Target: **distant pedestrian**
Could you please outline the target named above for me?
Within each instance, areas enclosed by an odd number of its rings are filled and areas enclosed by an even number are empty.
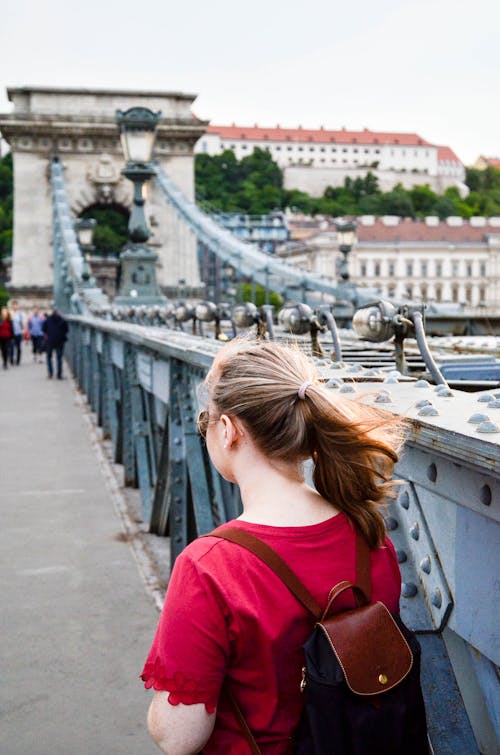
[[[25,327],[25,317],[23,313],[19,308],[18,300],[12,300],[10,303],[10,310],[13,332],[13,337],[10,342],[10,353],[9,353],[11,365],[19,365],[21,360],[22,344]]]
[[[13,330],[11,317],[8,308],[5,306],[1,308],[0,315],[0,346],[2,357],[3,369],[7,369],[8,367],[10,344],[13,337]]]
[[[32,313],[27,322],[27,328],[32,345],[33,361],[37,362],[42,359],[41,355],[43,350],[43,342],[44,336],[43,327],[44,317],[40,312],[38,307],[33,307]]]
[[[56,352],[57,370],[57,378],[62,380],[62,362],[64,346],[67,339],[68,325],[66,321],[59,312],[56,306],[53,306],[52,312],[44,321],[42,325],[42,329],[45,335],[45,343],[47,358],[48,377],[53,378],[53,367],[52,356],[54,350]]]

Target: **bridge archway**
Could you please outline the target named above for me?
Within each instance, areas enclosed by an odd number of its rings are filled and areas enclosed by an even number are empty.
[[[0,131],[12,149],[14,165],[14,233],[11,287],[20,301],[41,301],[52,298],[53,278],[52,213],[48,168],[50,159],[57,155],[63,164],[68,203],[76,219],[90,206],[118,206],[130,208],[132,201],[132,186],[121,174],[124,163],[115,116],[115,110],[140,106],[163,112],[158,126],[155,157],[186,197],[194,198],[194,144],[205,131],[206,123],[193,117],[191,110],[194,95],[176,93],[38,88],[10,88],[7,95],[15,107],[12,113],[0,116]],[[176,286],[180,278],[195,287],[200,284],[196,240],[165,201],[155,182],[151,180],[147,188],[146,213],[153,234],[149,242],[158,255],[157,281],[164,288]]]

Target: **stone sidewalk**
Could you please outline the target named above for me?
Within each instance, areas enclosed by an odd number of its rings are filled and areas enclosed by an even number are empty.
[[[144,692],[139,676],[159,615],[146,591],[128,544],[120,540],[121,526],[92,447],[71,379],[47,380],[45,364],[34,364],[25,346],[22,365],[0,371],[0,571],[1,575],[0,644],[0,750],[3,755],[145,755],[159,752],[147,735],[145,717],[151,693]]]

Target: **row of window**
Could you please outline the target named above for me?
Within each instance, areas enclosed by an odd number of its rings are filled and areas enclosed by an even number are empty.
[[[427,261],[422,261],[419,263],[420,277],[426,277],[432,274],[431,267]],[[406,276],[410,277],[417,274],[417,264],[409,260],[406,264]],[[461,273],[461,266],[459,261],[451,261],[451,277],[458,277]],[[434,263],[434,276],[438,278],[443,276],[443,262],[439,260]],[[463,274],[469,278],[473,276],[473,262],[466,262]],[[387,275],[392,278],[396,273],[396,267],[395,262],[389,261],[387,267]],[[382,263],[378,261],[374,261],[373,266],[373,272],[374,276],[381,276]],[[360,275],[366,278],[368,267],[366,261],[360,263]],[[482,278],[486,276],[486,262],[479,262],[479,274]]]
[[[415,291],[412,285],[408,285],[406,288],[406,293],[409,298],[413,298],[414,294],[424,302],[428,300],[428,290],[427,286],[423,285]],[[465,303],[469,304],[473,304],[473,288],[470,286],[466,286],[464,290],[464,295]],[[460,303],[459,288],[456,284],[451,287],[451,301],[454,303]],[[484,286],[480,286],[478,290],[478,299],[479,303],[484,304],[486,301],[486,289]],[[433,298],[438,303],[443,301],[443,292],[442,287],[438,285],[435,288],[435,294]]]
[[[286,150],[279,145],[268,146],[263,147],[260,145],[249,145],[245,144],[241,145],[235,144],[225,145],[227,144],[221,144],[221,150],[230,149],[235,150],[240,147],[243,150],[254,149],[254,147],[258,147],[263,148],[269,151],[272,150],[277,151]],[[286,151],[292,151],[295,149],[300,152],[307,151],[307,149],[302,146],[287,146]],[[314,152],[318,151],[323,153],[327,151],[326,147],[319,147],[317,148],[313,146],[308,148],[309,152]],[[370,149],[367,148],[363,150],[365,154],[380,154],[380,148]],[[340,150],[336,147],[331,147],[330,152],[335,153],[339,151],[346,153],[350,150],[345,147]],[[353,153],[358,153],[362,150],[355,148],[350,151]]]

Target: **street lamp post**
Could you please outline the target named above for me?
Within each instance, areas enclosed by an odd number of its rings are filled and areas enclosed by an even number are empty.
[[[86,286],[92,285],[96,282],[92,279],[89,261],[90,254],[93,250],[93,236],[96,225],[96,220],[92,218],[80,218],[75,223],[75,228],[79,244],[83,254],[82,278]]]
[[[356,241],[356,223],[353,221],[336,221],[335,225],[337,233],[337,237],[338,247],[343,256],[341,262],[339,271],[340,277],[344,283],[348,283],[350,278],[348,263],[348,257]]]
[[[167,300],[161,294],[156,281],[156,268],[157,254],[145,245],[152,233],[148,227],[144,209],[145,199],[145,184],[155,173],[151,160],[157,124],[161,116],[161,112],[155,113],[146,108],[134,107],[126,111],[116,111],[116,121],[120,129],[120,136],[126,162],[126,166],[121,173],[134,184],[133,204],[129,220],[128,230],[129,240],[120,255],[121,269],[121,277],[118,295],[115,299],[116,304],[162,304]]]

